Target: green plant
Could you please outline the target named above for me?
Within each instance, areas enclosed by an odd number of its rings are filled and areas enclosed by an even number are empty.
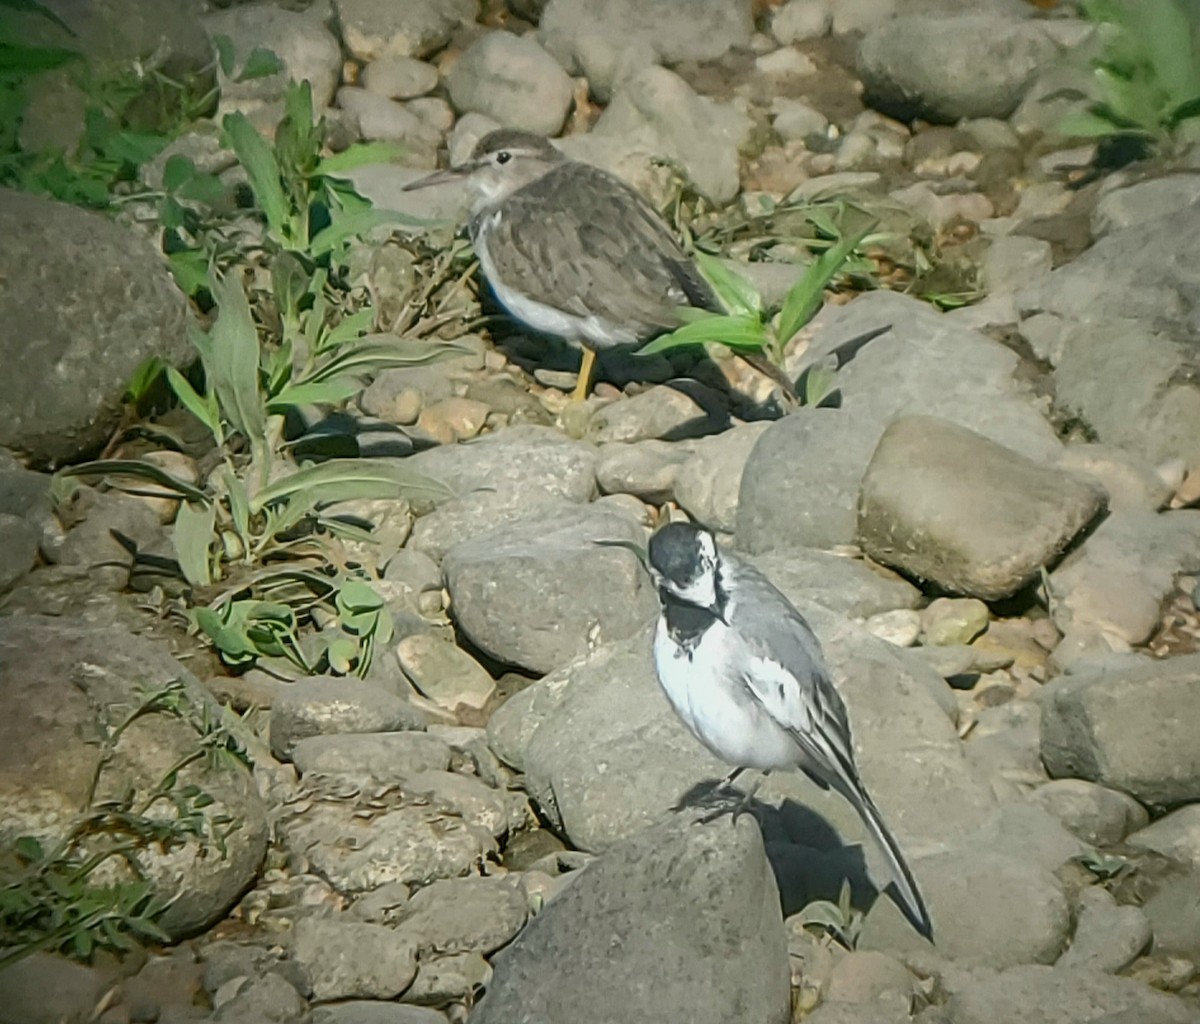
[[[852,893],[849,881],[843,880],[837,903],[825,900],[817,900],[806,905],[798,914],[799,921],[804,928],[811,931],[827,932],[849,949],[855,949],[864,921],[864,915],[851,904]]]
[[[169,941],[156,922],[169,905],[156,896],[138,857],[151,846],[166,852],[193,839],[223,857],[229,836],[242,825],[238,819],[210,810],[214,798],[195,783],[180,784],[180,772],[200,760],[212,771],[249,763],[245,752],[227,724],[195,710],[178,679],[156,688],[139,687],[137,703],[127,711],[109,707],[97,717],[99,752],[79,813],[53,843],[33,835],[18,836],[0,851],[0,970],[38,950],[60,951],[87,960],[99,949],[120,953],[135,947],[136,940]],[[145,793],[125,790],[110,798],[98,797],[102,776],[114,759],[121,737],[134,722],[151,715],[165,715],[188,723],[197,733],[196,745],[178,758]],[[126,870],[115,874],[107,869],[111,861],[119,861]]]
[[[1182,0],[1082,0],[1083,13],[1095,26],[1095,37],[1089,50],[1090,73],[1082,96],[1085,104],[1065,115],[1060,128],[1067,135],[1105,140],[1130,140],[1144,147],[1161,148],[1169,146],[1200,118],[1200,14],[1195,3]],[[1189,129],[1187,141],[1196,141],[1196,132]]]
[[[770,366],[781,372],[789,344],[820,308],[825,290],[838,275],[856,268],[852,262],[855,254],[877,225],[872,221],[848,232],[831,223],[828,229],[837,236],[809,265],[787,295],[775,319],[769,319],[760,295],[751,283],[715,257],[698,251],[695,260],[727,312],[717,313],[695,309],[684,309],[683,314],[687,321],[683,326],[654,340],[639,350],[639,355],[648,355],[709,342],[717,342],[749,355],[765,357]],[[820,372],[808,375],[806,394],[800,396],[810,404],[819,404],[833,383],[823,367]]]

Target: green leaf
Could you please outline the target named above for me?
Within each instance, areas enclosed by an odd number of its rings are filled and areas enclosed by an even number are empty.
[[[192,337],[203,358],[210,391],[216,394],[222,412],[232,425],[253,445],[262,443],[266,433],[266,414],[259,378],[259,342],[249,304],[240,282],[232,275],[221,281],[214,276],[209,287],[218,307],[218,317],[206,336],[197,332]]]
[[[340,675],[347,675],[352,669],[354,660],[358,653],[358,643],[352,639],[344,637],[340,637],[332,642],[327,649],[326,655],[331,671]]]
[[[702,252],[695,252],[695,260],[700,270],[711,285],[730,316],[748,316],[761,314],[762,302],[761,296],[749,280],[732,269],[721,259]]]
[[[39,840],[32,836],[19,836],[14,843],[14,847],[18,856],[28,863],[41,861],[44,856],[43,848]]]
[[[384,600],[370,585],[362,581],[353,579],[345,582],[339,590],[336,600],[336,604],[339,610],[358,613],[365,612],[374,612],[384,607]]]
[[[168,490],[174,496],[201,504],[209,504],[210,500],[204,491],[185,481],[176,477],[153,463],[134,459],[112,459],[92,461],[61,469],[57,475],[63,477],[107,477],[116,478],[131,477],[148,480]]]
[[[1058,129],[1065,137],[1084,138],[1102,138],[1123,133],[1124,129],[1113,121],[1089,110],[1071,110],[1064,114],[1059,123]]]
[[[73,29],[55,12],[37,0],[0,0],[0,8],[6,8],[20,12],[34,14],[51,21],[72,36],[76,35]]]
[[[0,42],[0,74],[27,75],[54,69],[81,58],[81,54],[73,50],[51,47],[37,47]]]
[[[207,173],[196,173],[178,189],[176,194],[178,198],[215,207],[223,203],[229,193],[229,189],[218,176]]]
[[[232,39],[226,34],[218,34],[212,37],[213,44],[217,52],[219,65],[222,72],[226,77],[231,76],[235,65],[236,53]]]
[[[453,343],[406,340],[390,334],[381,333],[368,336],[353,344],[347,344],[331,359],[297,383],[301,385],[356,376],[385,369],[426,365],[467,355],[471,352],[467,347]]]
[[[163,180],[164,188],[169,192],[174,192],[193,177],[197,171],[191,159],[180,154],[174,154],[166,160],[163,170]]]
[[[442,483],[403,465],[402,460],[343,459],[305,467],[286,477],[270,484],[258,493],[251,502],[251,512],[256,513],[270,505],[300,497],[311,507],[324,503],[365,498],[414,498],[437,502],[451,497],[454,493]]]
[[[351,380],[338,379],[333,381],[286,385],[268,401],[268,410],[274,414],[283,414],[291,407],[306,405],[335,405],[352,397],[362,390],[361,384]]]
[[[137,407],[147,396],[166,368],[166,362],[159,356],[149,356],[141,362],[131,377],[124,396],[125,400]]]
[[[178,509],[172,535],[172,539],[177,559],[186,579],[194,586],[206,586],[212,583],[210,550],[214,537],[216,508],[212,503],[184,502]]]
[[[787,295],[780,314],[777,332],[778,346],[781,351],[801,328],[810,321],[821,305],[825,288],[841,270],[845,262],[859,244],[875,227],[877,222],[872,222],[854,233],[843,237],[809,266],[802,277]]]
[[[678,348],[713,342],[720,343],[736,349],[763,350],[767,345],[768,341],[765,327],[757,316],[725,316],[714,314],[684,325],[675,331],[655,339],[634,354],[641,356],[646,356]]]
[[[309,243],[308,252],[313,259],[318,259],[336,249],[340,248],[353,238],[364,235],[373,229],[382,225],[397,223],[412,223],[415,219],[392,211],[372,208],[350,213],[340,214],[336,216],[331,224],[316,234]]]
[[[372,328],[376,311],[371,307],[366,307],[348,316],[345,316],[337,325],[326,333],[321,340],[321,349],[337,348],[356,340]]]
[[[246,172],[259,207],[265,216],[270,232],[283,242],[297,241],[291,237],[291,208],[281,182],[280,167],[271,148],[242,112],[233,112],[225,116],[223,125],[228,141]]]
[[[206,253],[199,249],[186,249],[169,254],[168,259],[171,272],[180,288],[186,295],[194,295],[207,286],[209,270],[209,259]],[[187,402],[177,391],[181,401]]]
[[[237,82],[242,83],[271,76],[283,70],[284,66],[282,61],[274,51],[261,47],[256,47],[247,57],[242,69],[236,78]]]
[[[248,493],[244,483],[232,470],[226,468],[224,475],[224,480],[230,507],[230,512],[235,530],[244,543],[248,545],[250,534],[250,510]]]
[[[395,142],[376,141],[367,143],[358,143],[350,146],[340,152],[324,158],[319,161],[313,172],[314,176],[336,177],[366,165],[397,162],[406,154],[408,147]]]

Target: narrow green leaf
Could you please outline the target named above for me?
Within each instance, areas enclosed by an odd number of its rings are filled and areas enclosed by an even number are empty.
[[[675,331],[653,340],[634,354],[641,357],[679,348],[714,342],[738,349],[761,350],[767,346],[767,337],[765,327],[757,316],[723,316],[715,314],[684,325]]]
[[[217,52],[219,65],[223,74],[228,77],[232,75],[236,57],[235,47],[231,38],[224,34],[218,34],[212,37],[213,45]]]
[[[194,586],[206,586],[212,583],[210,553],[211,545],[213,541],[216,509],[212,503],[207,501],[203,504],[196,502],[184,502],[179,506],[172,534],[172,539],[177,559],[186,579]]]
[[[801,278],[788,293],[780,313],[777,339],[781,350],[804,325],[808,323],[821,305],[824,290],[841,270],[846,260],[860,243],[876,226],[876,222],[872,222],[856,232],[843,237],[809,266]]]
[[[466,346],[445,342],[418,341],[402,339],[390,334],[382,333],[367,336],[356,343],[345,345],[337,354],[297,384],[307,384],[377,372],[383,369],[426,365],[467,355],[471,352]]]
[[[362,390],[362,385],[352,380],[338,379],[332,381],[287,385],[268,401],[268,410],[274,414],[283,414],[291,407],[306,405],[335,405],[352,397]]]
[[[291,238],[290,205],[282,186],[280,170],[273,151],[246,116],[239,111],[225,115],[223,125],[228,141],[246,172],[257,202],[265,217],[271,233],[284,242],[298,241]]]
[[[248,545],[250,536],[250,509],[248,493],[244,483],[232,470],[226,469],[224,475],[231,516],[235,530],[244,543]]]
[[[375,312],[374,308],[368,306],[354,313],[344,317],[337,325],[328,331],[322,339],[321,344],[322,349],[337,348],[356,340],[371,329],[374,321]]]
[[[266,414],[259,381],[259,342],[249,304],[240,282],[232,275],[221,281],[214,276],[209,286],[218,307],[218,316],[207,336],[208,357],[202,352],[210,388],[216,395],[222,411],[231,424],[253,444],[261,440],[266,434]]]
[[[0,74],[27,75],[54,69],[79,59],[82,55],[74,50],[50,47],[37,47],[0,42]]]
[[[314,507],[318,504],[360,498],[391,498],[404,497],[440,501],[452,496],[453,492],[443,484],[396,461],[364,459],[344,459],[305,467],[286,477],[270,484],[258,493],[251,502],[251,512],[256,513],[270,505],[304,495],[304,501]]]
[[[391,211],[372,208],[352,213],[338,214],[330,225],[316,234],[309,243],[308,252],[312,258],[317,259],[343,246],[351,239],[364,235],[376,227],[391,223],[395,223],[404,216]]]
[[[695,252],[695,259],[699,268],[712,287],[730,316],[747,316],[760,314],[762,310],[761,296],[749,280],[729,267],[723,260],[702,252]]]
[[[203,505],[210,504],[210,499],[204,491],[187,482],[176,477],[153,463],[134,459],[95,460],[58,470],[58,475],[64,477],[109,477],[116,478],[131,477],[150,481],[164,488],[177,497]]]
[[[316,165],[313,175],[335,177],[370,164],[397,162],[407,151],[407,146],[394,142],[377,141],[375,142],[354,144],[340,152],[324,158]]]

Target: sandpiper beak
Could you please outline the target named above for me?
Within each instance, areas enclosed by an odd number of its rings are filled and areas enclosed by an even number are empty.
[[[412,191],[432,186],[451,183],[460,181],[470,173],[469,168],[456,168],[452,167],[434,172],[424,177],[417,179],[402,186],[402,191]]]

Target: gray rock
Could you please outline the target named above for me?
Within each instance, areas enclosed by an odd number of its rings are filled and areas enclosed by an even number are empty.
[[[964,748],[967,761],[975,766],[981,775],[990,779],[994,789],[998,784],[1026,787],[1048,781],[1040,756],[1040,708],[1035,702],[1011,701],[1006,704],[979,709],[976,718],[976,727],[970,734]]]
[[[1186,321],[1175,296],[1176,313],[1163,308],[1153,314],[1146,310],[1146,322],[1123,319],[1117,314],[1109,321],[1076,323],[1060,318],[1057,332],[1062,346],[1055,372],[1056,393],[1055,404],[1061,416],[1082,420],[1100,442],[1115,445],[1152,464],[1180,458],[1190,467],[1200,463],[1200,389],[1192,378],[1195,345],[1178,325]],[[1126,285],[1113,280],[1104,286],[1103,294]],[[1107,243],[1106,239],[1083,255],[1080,261]],[[1100,274],[1114,269],[1106,264],[1093,271]],[[1200,284],[1190,294],[1200,297]],[[1148,319],[1161,314],[1161,321]]]
[[[1145,643],[1159,626],[1163,603],[1174,590],[1174,580],[1179,573],[1200,571],[1200,510],[1182,510],[1163,514],[1143,511],[1114,514],[1101,524],[1083,547],[1069,556],[1050,576],[1054,622],[1065,633],[1073,628],[1102,630],[1134,645]]]
[[[77,491],[70,501],[59,506],[59,516],[71,525],[68,533],[57,543],[43,543],[43,551],[49,560],[61,565],[86,567],[93,584],[111,590],[124,589],[130,582],[131,555],[114,535],[114,531],[133,541],[140,551],[169,551],[164,529],[155,513],[136,497],[117,492],[100,492],[88,488]]]
[[[491,968],[480,953],[469,952],[429,957],[421,962],[416,978],[404,998],[409,1001],[423,1005],[442,1006],[455,1003],[462,1004],[477,997],[487,987],[492,975]]]
[[[234,62],[231,75],[220,74],[221,112],[237,109],[251,111],[257,106],[282,99],[289,81],[307,81],[311,84],[314,108],[320,110],[329,106],[340,77],[342,58],[337,39],[325,24],[325,16],[319,10],[303,11],[291,10],[267,3],[247,3],[213,11],[203,17],[204,28],[210,39],[225,35],[233,44]],[[258,48],[266,48],[279,56],[282,70],[274,75],[237,82],[251,53]]]
[[[496,847],[490,830],[464,816],[460,809],[444,803],[434,803],[422,796],[406,797],[403,793],[394,801],[384,800],[384,808],[365,796],[350,776],[330,776],[330,786],[313,790],[315,797],[288,805],[278,830],[284,848],[307,858],[313,869],[341,893],[354,896],[393,883],[415,886],[468,873]]]
[[[937,123],[952,123],[966,117],[1007,117],[1016,108],[1040,67],[1053,59],[1059,49],[1038,23],[985,15],[903,15],[869,31],[860,45],[857,65],[871,105],[905,121],[918,116]]]
[[[402,141],[408,144],[406,156],[413,157],[415,151],[421,151],[422,159],[410,159],[411,163],[435,166],[438,136],[424,121],[401,103],[363,88],[343,86],[337,92],[337,105],[357,123],[363,139],[369,141]]]
[[[1139,803],[1127,794],[1080,779],[1055,779],[1042,784],[1031,793],[1029,798],[1059,818],[1068,830],[1085,842],[1099,846],[1109,846],[1120,842],[1130,833],[1144,827],[1149,822],[1149,815]]]
[[[1152,938],[1151,924],[1141,909],[1135,906],[1119,906],[1110,892],[1098,886],[1086,889],[1080,894],[1075,932],[1070,946],[1057,962],[1058,967],[1084,968],[1114,974],[1124,969],[1149,948]]]
[[[1194,867],[1189,870],[1172,872],[1157,881],[1153,891],[1142,903],[1142,909],[1150,921],[1154,936],[1154,953],[1168,957],[1179,956],[1194,964],[1200,955],[1200,870]]]
[[[916,994],[916,980],[899,960],[875,951],[855,951],[847,954],[834,965],[825,997],[828,1004],[838,1004],[870,1007],[877,1012],[894,1008],[905,1016],[910,1013]]]
[[[832,16],[828,4],[820,0],[789,0],[775,11],[771,21],[771,33],[778,42],[784,45],[802,42],[823,36],[829,32],[832,22]]]
[[[416,975],[416,946],[410,937],[385,926],[341,920],[310,917],[296,922],[292,943],[292,956],[304,969],[311,983],[313,998],[319,1002],[350,998],[392,999],[403,993]]]
[[[272,706],[270,718],[271,750],[280,760],[290,760],[297,742],[308,737],[342,733],[386,733],[424,728],[425,717],[418,709],[377,684],[351,677],[317,676],[298,680],[282,691]]]
[[[511,941],[525,924],[528,910],[524,890],[509,878],[467,877],[435,882],[419,891],[399,910],[391,924],[402,934],[410,938],[421,952],[433,950],[443,953],[475,952],[491,954]]]
[[[1052,248],[1049,242],[1040,239],[1017,235],[1009,235],[993,239],[983,259],[983,275],[989,296],[1012,295],[1024,288],[1034,284],[1052,270]]]
[[[614,173],[620,173],[620,159],[636,152],[644,166],[656,158],[672,161],[702,194],[719,204],[727,203],[739,192],[739,148],[750,132],[751,123],[745,114],[734,108],[699,95],[679,76],[663,68],[650,65],[623,81],[591,133],[566,140],[562,148],[573,158],[592,163]]]
[[[729,426],[729,412],[722,397],[711,389],[692,381],[681,380],[650,388],[639,395],[603,406],[592,416],[587,429],[588,439],[599,444],[614,442],[633,442],[649,439],[676,441],[720,433]]]
[[[912,647],[920,637],[920,615],[915,609],[901,609],[874,613],[865,620],[864,626],[872,635],[884,640],[896,647],[905,648]],[[928,661],[944,679],[958,673],[946,673],[941,663],[928,657],[928,653],[939,648],[921,649],[920,655]]]
[[[267,973],[261,977],[246,978],[232,997],[219,1005],[210,1020],[227,1024],[250,1024],[261,1021],[265,1024],[289,1024],[301,1018],[306,1008],[305,1001],[296,988],[278,973]]]
[[[583,74],[604,99],[621,75],[656,62],[671,64],[689,60],[703,61],[719,58],[731,48],[747,45],[754,27],[749,0],[697,0],[685,10],[667,0],[643,2],[636,0],[608,0],[600,6],[583,0],[550,0],[542,13],[539,34],[545,47],[573,74]]]
[[[675,489],[675,499],[698,522],[714,530],[732,532],[735,527],[742,474],[748,458],[758,439],[771,425],[767,422],[753,422],[736,426],[715,436],[702,439],[695,444],[692,455],[680,470]]]
[[[491,117],[503,126],[518,128],[544,135],[557,135],[562,128],[572,102],[573,86],[570,78],[548,52],[531,36],[518,36],[502,31],[494,31],[479,38],[455,61],[447,77],[450,100],[460,113],[475,112]]]
[[[214,769],[198,752],[200,723],[229,721],[201,683],[158,645],[113,626],[95,628],[65,620],[28,616],[0,617],[0,695],[7,710],[0,725],[0,801],[5,809],[3,832],[6,840],[30,834],[52,849],[89,803],[99,751],[88,739],[97,735],[102,721],[110,728],[143,701],[142,686],[151,693],[175,687],[180,714],[147,713],[123,732],[101,774],[94,795],[99,800],[119,800],[128,787],[136,807],[171,770],[177,770],[175,796],[192,784],[212,799],[207,808],[196,808],[202,830],[166,850],[152,843],[139,851],[140,876],[150,884],[153,895],[169,905],[155,923],[176,940],[219,921],[257,875],[267,848],[266,811],[249,772],[240,762]],[[219,841],[219,815],[240,823]],[[112,858],[106,866],[113,881],[130,880]],[[234,732],[245,743],[251,738]]]
[[[17,516],[0,513],[0,595],[9,590],[32,569],[37,561],[41,531],[30,522]]]
[[[1192,725],[1200,714],[1200,655],[1186,655],[1166,660],[1074,675],[1050,681],[1039,694],[1042,705],[1042,758],[1053,776],[1085,778],[1131,794],[1143,803],[1171,805],[1200,799],[1200,745],[1196,744]]]
[[[569,1020],[578,1024],[626,1024],[631,1021],[677,1020],[700,1024],[723,1024],[735,1020],[785,1024],[790,1018],[787,948],[775,883],[757,830],[747,817],[731,828],[727,820],[700,827],[685,817],[627,839],[592,864],[534,918],[510,948],[495,960],[495,976],[488,992],[473,1016],[475,1024],[530,1020]]]
[[[691,456],[691,447],[652,439],[630,443],[616,443],[602,446],[596,464],[596,477],[599,490],[604,494],[631,494],[651,504],[662,504],[673,496],[680,468]]]
[[[1166,505],[1174,492],[1172,485],[1142,459],[1114,446],[1095,443],[1071,444],[1064,449],[1059,464],[1069,472],[1089,476],[1101,485],[1108,494],[1110,511],[1117,513],[1125,511],[1157,511]]]
[[[934,921],[937,953],[958,963],[995,967],[1005,967],[1031,963],[1052,963],[1065,947],[1071,923],[1068,902],[1059,882],[1049,870],[1016,854],[975,846],[918,859],[912,865]],[[858,947],[900,953],[928,948],[889,900],[878,900],[867,914]]]
[[[628,638],[653,616],[657,605],[649,580],[630,551],[598,545],[597,541],[617,539],[639,544],[645,540],[641,527],[624,515],[599,508],[573,508],[536,515],[453,547],[442,563],[456,623],[473,644],[493,658],[537,672],[549,672],[603,642]]]
[[[1159,218],[1176,217],[1181,210],[1200,202],[1200,173],[1172,174],[1111,190],[1098,200],[1091,217],[1091,228],[1093,236],[1098,239],[1117,231],[1136,226],[1144,230],[1147,224]]]
[[[960,644],[968,644],[987,629],[990,617],[989,608],[982,602],[974,598],[963,599],[937,598],[921,611],[921,617],[925,644],[932,646],[946,646]]]
[[[405,785],[412,793],[430,800],[434,805],[448,808],[474,827],[485,829],[494,837],[501,838],[510,831],[528,824],[526,803],[523,794],[494,789],[475,777],[454,772],[429,770],[409,776]]]
[[[0,256],[0,317],[7,326],[0,341],[0,362],[8,368],[0,385],[0,406],[7,410],[0,426],[0,445],[25,454],[40,464],[62,462],[96,450],[108,439],[120,419],[123,395],[136,368],[152,355],[182,366],[193,354],[187,342],[188,306],[155,248],[145,239],[100,214],[26,193],[0,189],[0,233],[7,241]]]
[[[314,1008],[311,1015],[312,1024],[448,1024],[445,1015],[431,1008],[386,1002],[363,1000],[351,1000],[342,1003]]]
[[[439,79],[439,71],[434,65],[410,57],[391,55],[372,61],[362,72],[362,86],[372,93],[392,99],[403,100],[424,96],[436,89]]]
[[[1141,1020],[1158,1024],[1193,1024],[1196,1015],[1182,1000],[1159,992],[1133,979],[1115,977],[1092,970],[1029,965],[967,976],[950,995],[946,1008],[954,1024],[1026,1024],[1035,1020],[1042,1024],[1080,1024],[1107,1020],[1108,1014],[1127,1013],[1126,1024]]]
[[[449,641],[427,634],[419,634],[404,638],[396,647],[396,656],[406,676],[421,693],[441,706],[452,710],[461,705],[477,709],[484,707],[495,692],[496,684],[486,670],[469,654]]]
[[[890,323],[891,331],[864,344],[851,358],[843,351],[837,382],[843,405],[836,409],[804,407],[772,425],[754,446],[743,473],[737,519],[737,547],[753,553],[793,546],[828,548],[855,541],[855,507],[862,477],[885,427],[898,416],[916,411],[955,422],[1033,459],[1050,462],[1062,447],[1032,398],[1014,378],[1019,360],[1010,350],[917,301],[893,292],[868,293],[843,307],[822,313],[816,322],[818,330],[804,360],[815,365],[854,339]],[[798,376],[800,365],[789,365],[788,372]]]
[[[422,732],[383,732],[379,733],[348,733],[310,736],[295,742],[291,759],[302,776],[314,772],[323,774],[342,773],[371,776],[383,780],[402,779],[417,772],[447,769],[451,763],[452,749],[442,740]]]
[[[875,568],[863,561],[822,551],[794,548],[787,551],[754,556],[750,560],[795,604],[811,601],[851,618],[866,618],[888,610],[916,608],[923,599],[918,589],[887,570]]]
[[[1126,841],[1132,846],[1150,850],[1200,869],[1200,804],[1193,804],[1173,811],[1129,836]]]
[[[478,12],[474,0],[428,0],[419,4],[396,5],[388,0],[335,0],[334,7],[344,43],[352,56],[361,61],[370,62],[386,55],[424,57],[446,45],[457,26],[474,22]]]
[[[80,964],[66,958],[39,951],[19,960],[0,971],[0,990],[5,994],[0,1006],[0,1024],[60,1024],[64,1021],[86,1021],[92,1014],[104,993],[111,985],[111,979],[100,969]]]
[[[804,102],[791,100],[777,100],[772,105],[772,127],[785,142],[809,140],[813,136],[824,137],[829,127],[828,118],[817,109]]]
[[[1037,463],[956,424],[923,416],[898,418],[885,430],[863,480],[859,504],[859,539],[864,550],[875,559],[958,592],[993,600],[1011,595],[1038,575],[1104,507],[1104,494],[1098,487]]]
[[[51,516],[50,496],[52,477],[48,474],[27,470],[13,460],[13,464],[0,466],[0,514],[16,516],[40,525]],[[2,452],[0,459],[7,462],[8,452]]]

